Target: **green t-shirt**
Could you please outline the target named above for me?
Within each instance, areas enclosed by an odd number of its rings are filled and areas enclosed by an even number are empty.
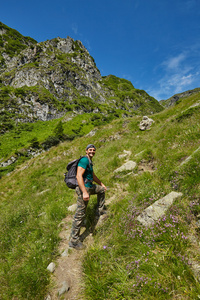
[[[88,182],[86,182],[85,185],[87,187],[92,187],[93,175],[93,166],[92,162],[90,163],[89,164],[89,159],[86,157],[82,157],[84,158],[81,158],[78,164],[78,166],[79,166],[86,170],[85,171],[83,176],[84,180],[85,178],[90,181]]]

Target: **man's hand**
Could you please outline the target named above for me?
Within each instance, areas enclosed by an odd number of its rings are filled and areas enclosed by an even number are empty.
[[[106,192],[107,188],[102,182],[101,185],[104,189]]]
[[[83,193],[83,200],[85,201],[89,201],[89,194],[86,192],[88,191],[84,192]]]

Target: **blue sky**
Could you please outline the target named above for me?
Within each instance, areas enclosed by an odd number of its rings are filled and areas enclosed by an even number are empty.
[[[0,9],[0,21],[8,26],[17,30],[23,35],[32,37],[39,42],[58,37],[65,38],[69,36],[76,40],[80,40],[88,50],[95,60],[97,66],[103,76],[111,74],[131,81],[135,88],[142,89],[158,100],[166,99],[176,94],[193,88],[200,87],[200,0],[93,0],[54,0],[10,0],[2,1]]]

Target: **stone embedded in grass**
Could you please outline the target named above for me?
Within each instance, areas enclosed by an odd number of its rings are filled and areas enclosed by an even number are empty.
[[[75,210],[76,212],[77,204],[74,204],[68,207],[68,211],[74,212]]]
[[[16,162],[17,158],[13,156],[12,156],[6,161],[1,163],[0,166],[1,167],[6,167]]]
[[[86,136],[86,137],[90,137],[95,135],[97,131],[98,130],[94,129],[90,131]]]
[[[38,217],[45,216],[46,214],[46,212],[43,212],[39,214],[38,213]]]
[[[66,249],[62,252],[61,256],[64,257],[68,257],[69,255],[68,249]]]
[[[55,270],[55,265],[56,267],[55,263],[52,262],[48,265],[47,270],[50,271],[52,274]]]
[[[200,151],[200,147],[198,147],[192,154],[192,155],[191,155],[182,162],[180,166],[184,165],[185,164],[191,160],[193,158],[193,154],[198,153],[196,152]]]
[[[133,153],[130,151],[125,150],[124,149],[123,154],[120,154],[118,155],[119,159],[127,157],[131,157],[129,156]]]
[[[128,161],[120,167],[115,170],[114,169],[114,173],[116,173],[126,171],[130,171],[134,170],[137,164],[133,161]]]
[[[42,191],[38,193],[36,194],[38,195],[42,195],[47,192],[51,190],[49,189],[47,189]]]
[[[153,204],[146,208],[137,218],[137,220],[141,223],[146,226],[150,226],[152,224],[164,215],[167,210],[173,203],[176,198],[182,196],[182,193],[174,192],[172,192],[170,193],[164,197],[158,200]]]
[[[62,284],[62,287],[60,288],[58,292],[59,296],[61,296],[62,295],[70,289],[70,287],[66,281],[65,280]]]

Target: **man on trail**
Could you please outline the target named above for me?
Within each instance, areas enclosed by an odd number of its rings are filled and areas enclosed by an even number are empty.
[[[77,176],[78,185],[76,188],[76,192],[78,196],[77,203],[77,207],[72,226],[71,237],[69,243],[69,247],[76,248],[74,249],[80,250],[85,248],[80,239],[80,230],[84,220],[86,214],[86,210],[90,196],[91,195],[97,194],[97,205],[96,216],[98,219],[100,215],[104,213],[105,193],[107,189],[105,185],[99,180],[93,171],[93,167],[92,160],[95,154],[96,149],[93,144],[89,144],[86,148],[86,156],[82,157],[78,163],[77,172]],[[97,185],[92,183],[93,181],[99,185]]]

